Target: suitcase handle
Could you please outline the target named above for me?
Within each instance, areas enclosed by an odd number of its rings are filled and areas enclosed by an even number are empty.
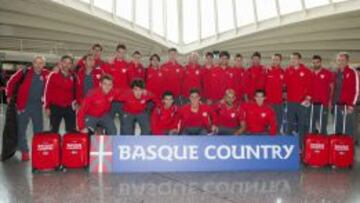
[[[344,136],[346,131],[346,127],[347,111],[347,107],[345,104],[344,106],[343,119],[342,123],[343,121],[343,125],[342,133]],[[336,131],[337,115],[338,111],[337,111],[339,107],[338,106],[340,105],[336,104],[334,108],[334,132],[336,135]]]
[[[310,118],[310,122],[309,133],[312,133],[313,124],[314,108],[315,103],[312,103],[311,106]],[[320,104],[320,127],[319,125],[320,131],[319,129],[320,133],[322,128],[323,112],[324,106],[323,104]]]

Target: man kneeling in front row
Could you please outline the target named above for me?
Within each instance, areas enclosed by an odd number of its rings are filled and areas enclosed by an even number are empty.
[[[93,132],[95,131],[97,126],[101,126],[105,129],[105,133],[109,135],[116,135],[116,128],[113,120],[110,114],[111,105],[116,96],[116,95],[113,89],[113,78],[109,75],[105,75],[101,77],[100,83],[100,87],[97,88],[90,91],[85,98],[78,112],[77,118],[78,128],[82,133],[88,133],[89,130]]]

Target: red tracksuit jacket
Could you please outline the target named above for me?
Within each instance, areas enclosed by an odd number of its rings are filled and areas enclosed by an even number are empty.
[[[312,101],[315,103],[320,103],[324,105],[324,107],[327,107],[332,99],[330,93],[331,95],[331,85],[334,84],[334,73],[324,68],[321,68],[319,72],[317,74],[314,70],[314,78],[312,88]]]
[[[230,84],[229,88],[231,88],[235,90],[237,99],[239,101],[243,101],[244,96],[245,92],[245,88],[246,86],[245,82],[246,70],[242,67],[233,67],[230,69],[232,73],[233,71],[235,75],[234,81],[233,79],[231,84],[230,82]]]
[[[200,104],[198,112],[192,112],[191,109],[191,105],[189,104],[185,104],[187,105],[182,106],[179,111],[180,129],[182,129],[194,127],[198,127],[210,130],[211,124],[212,115],[212,111],[209,106],[204,104]]]
[[[234,106],[229,108],[225,103],[221,103],[214,105],[214,116],[213,121],[214,125],[219,126],[217,127],[237,128],[239,127],[241,122],[245,120],[245,113],[240,106],[241,105],[234,104]]]
[[[79,91],[80,99],[80,105],[83,99],[84,99],[86,95],[85,96],[83,89],[84,91],[84,82],[86,74],[86,70],[83,66],[83,68],[80,68],[78,72],[78,77],[80,85]],[[95,68],[93,68],[93,69],[90,74],[91,74],[92,78],[93,88],[95,88],[99,87],[100,83],[100,80],[103,74],[103,70],[99,67]]]
[[[153,68],[151,65],[147,68],[146,73],[146,89],[155,94],[155,97],[156,95],[158,99],[161,99],[164,91],[164,86],[167,85],[164,81],[163,78],[163,74],[161,70],[160,71],[160,67],[158,68]]]
[[[18,91],[17,100],[16,104],[19,111],[21,111],[25,109],[29,96],[29,90],[31,86],[32,81],[32,77],[34,73],[34,69],[32,67],[28,67],[26,75],[23,82],[20,86]],[[8,98],[12,97],[15,86],[20,79],[23,75],[23,69],[19,70],[13,75],[11,77],[7,83],[6,90],[6,94]],[[42,69],[41,74],[41,78],[44,82],[45,85],[48,78],[49,71],[45,69]]]
[[[203,73],[201,68],[199,64],[190,64],[186,65],[182,82],[182,93],[181,95],[187,98],[189,95],[190,90],[194,88],[199,90],[201,95],[202,95],[202,79]]]
[[[173,129],[178,129],[179,115],[178,111],[180,109],[175,105],[174,105],[168,109],[165,109],[163,105],[161,106],[155,107],[151,115],[151,130],[153,135],[163,135]]]
[[[95,58],[95,67],[100,67],[104,65],[105,63],[101,58],[97,58],[96,60]],[[85,67],[85,60],[83,56],[82,58],[78,60],[77,66],[80,68],[78,69],[83,68]]]
[[[114,59],[113,63],[111,64],[107,63],[100,67],[103,69],[104,73],[111,75],[113,77],[114,87],[114,88],[122,90],[126,90],[129,89],[128,69],[128,62],[124,60]]]
[[[70,107],[75,100],[79,105],[80,101],[80,90],[79,92],[80,86],[79,80],[77,77],[74,73],[70,72],[68,76],[66,78],[61,71],[57,72],[53,72],[49,75],[45,88],[45,94],[44,96],[45,100],[44,104],[45,108],[49,108],[52,105],[54,105],[62,107]],[[74,87],[75,89],[75,96],[74,93]]]
[[[287,101],[292,102],[299,103],[303,102],[306,96],[311,96],[312,94],[312,90],[313,74],[305,65],[301,64],[300,63],[300,68],[296,69],[292,66],[288,67],[285,71],[285,83],[287,91]]]
[[[87,95],[83,101],[77,114],[77,121],[78,127],[80,130],[85,128],[85,118],[86,116],[90,116],[99,118],[107,114],[111,109],[111,105],[115,97],[115,93],[113,90],[111,91],[107,94],[104,93],[101,88],[95,88],[90,91]]]
[[[145,111],[148,101],[152,101],[156,104],[154,105],[159,105],[160,103],[159,99],[152,93],[146,90],[144,92],[140,99],[135,98],[133,91],[130,89],[120,94],[114,99],[121,102],[123,102],[123,109],[126,113],[135,114],[143,113]]]
[[[176,97],[180,96],[181,92],[181,87],[184,73],[184,69],[183,68],[180,64],[176,63],[173,63],[169,61],[161,66],[161,73],[162,71],[164,81],[168,82],[167,83],[164,88],[164,91],[171,91],[174,95]]]
[[[280,67],[274,67],[272,66],[266,70],[265,93],[266,91],[266,100],[268,104],[281,104],[283,100],[283,90],[285,83],[285,77],[284,79],[285,71]]]
[[[249,100],[253,100],[254,96],[256,90],[260,89],[264,90],[265,86],[266,76],[266,70],[264,66],[263,65],[259,65],[257,66],[251,66],[246,70],[245,83],[245,89],[247,96]]]
[[[268,133],[271,135],[276,135],[277,131],[276,115],[274,111],[271,107],[266,104],[264,104],[260,106],[254,102],[250,102],[243,105],[245,112],[246,127],[246,131],[253,134],[261,134]]]
[[[140,79],[144,81],[145,81],[145,70],[142,64],[141,63],[137,64],[132,61],[131,61],[128,66],[128,75],[129,85],[131,85],[132,81],[136,79]]]
[[[223,69],[217,66],[210,69],[206,78],[207,82],[206,82],[209,88],[208,89],[208,98],[206,99],[209,99],[213,101],[221,100],[224,96],[226,89],[228,85],[228,77],[227,70],[225,69]]]
[[[339,103],[345,104],[350,106],[354,106],[356,104],[358,96],[359,96],[359,77],[355,69],[354,69],[349,66],[348,66],[344,68],[343,76],[344,78],[343,79],[341,91],[339,101]]]
[[[210,79],[211,77],[211,69],[215,66],[211,65],[213,66],[203,66],[202,71],[203,71],[202,88],[202,95],[205,99],[209,99],[209,96],[212,88],[211,87]]]

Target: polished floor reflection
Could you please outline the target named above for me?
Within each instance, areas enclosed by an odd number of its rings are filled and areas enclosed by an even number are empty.
[[[248,172],[226,173],[157,173],[145,174],[141,173],[127,174],[91,174],[83,170],[72,170],[65,172],[53,172],[32,174],[30,164],[14,159],[4,163],[0,163],[0,202],[111,202],[148,203],[178,203],[189,202],[194,203],[259,202],[263,203],[270,202],[280,203],[287,202],[360,202],[360,165],[356,165],[352,170],[334,170],[329,168],[319,169],[305,168],[298,172]]]

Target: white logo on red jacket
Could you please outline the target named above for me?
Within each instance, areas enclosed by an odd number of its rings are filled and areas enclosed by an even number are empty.
[[[283,78],[284,80],[284,75],[282,73],[280,76],[281,81]]]
[[[162,73],[158,73],[158,76],[161,77],[162,75]]]
[[[303,77],[305,75],[304,72],[300,72],[300,76]]]
[[[199,75],[199,70],[196,70],[195,74],[198,75]]]
[[[125,73],[126,73],[127,70],[126,69],[122,69],[122,72]]]
[[[264,118],[266,117],[266,113],[264,111],[262,114],[261,112],[261,117]]]
[[[96,78],[99,79],[101,78],[101,75],[100,74],[96,74]]]
[[[203,117],[207,117],[208,115],[208,113],[207,112],[203,112],[202,115]]]
[[[231,118],[235,118],[236,114],[235,113],[231,113]]]
[[[320,76],[321,79],[324,79],[325,77],[324,73],[323,75],[322,73]]]
[[[146,102],[145,98],[144,100],[143,98],[140,102],[141,104],[145,104]]]
[[[176,71],[178,73],[181,71],[177,68]]]

